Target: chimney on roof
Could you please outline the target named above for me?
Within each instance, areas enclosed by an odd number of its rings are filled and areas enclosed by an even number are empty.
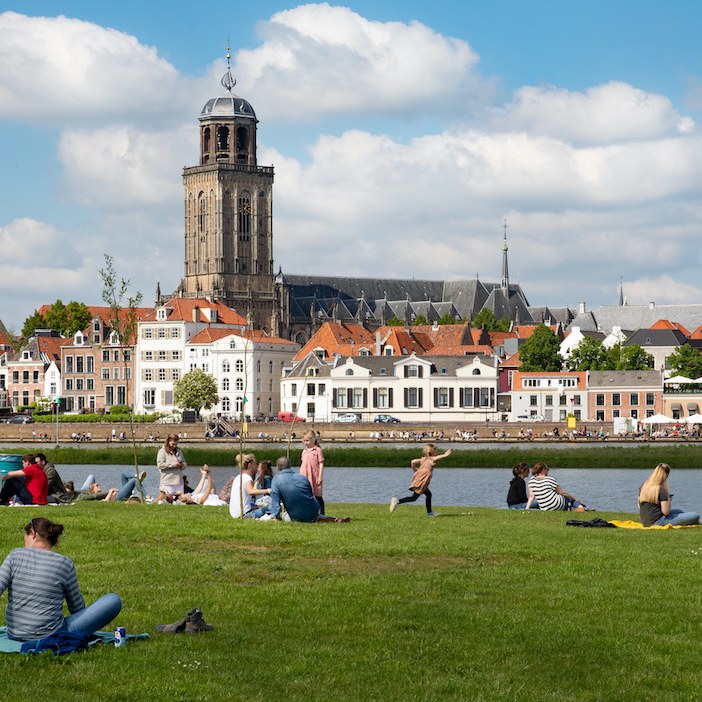
[[[200,320],[199,308],[198,304],[193,307],[192,316],[192,321],[196,323]]]
[[[655,309],[655,303],[654,301],[650,301],[649,304],[649,309]]]
[[[380,357],[381,353],[381,342],[380,335],[378,331],[376,331],[375,336],[375,355]]]
[[[584,302],[580,302],[578,308],[578,313],[581,314],[585,314],[586,310],[586,303]]]

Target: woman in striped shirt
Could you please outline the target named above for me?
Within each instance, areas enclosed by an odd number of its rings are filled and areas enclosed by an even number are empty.
[[[536,462],[532,468],[532,478],[529,483],[529,497],[526,507],[527,511],[531,507],[532,503],[536,500],[540,509],[548,511],[560,511],[571,510],[581,512],[586,510],[586,506],[577,498],[561,488],[555,480],[548,475],[549,467],[543,462]]]
[[[106,625],[119,614],[122,604],[120,598],[114,594],[105,595],[87,607],[79,589],[75,567],[71,559],[52,551],[63,531],[63,526],[42,517],[32,519],[24,529],[24,548],[17,548],[10,552],[0,568],[0,594],[8,589],[8,602],[6,616],[8,638],[21,641],[32,641],[41,639],[61,631],[91,634]],[[64,598],[72,615],[64,619],[63,612]]]

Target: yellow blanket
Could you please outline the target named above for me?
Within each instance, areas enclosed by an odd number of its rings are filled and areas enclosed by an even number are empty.
[[[644,527],[644,525],[639,522],[631,520],[609,520],[611,523],[620,528],[633,529],[647,529],[651,530],[656,529],[669,529],[692,528],[696,528],[702,525],[689,525],[677,526],[671,525]]]

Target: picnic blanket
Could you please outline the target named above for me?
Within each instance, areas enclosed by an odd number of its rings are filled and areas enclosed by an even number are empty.
[[[645,529],[649,530],[672,529],[698,528],[702,525],[671,525],[657,526],[657,525],[646,527],[639,522],[631,520],[611,520],[611,523],[620,528],[631,529]]]
[[[20,653],[24,642],[12,640],[8,638],[6,626],[0,626],[0,653]],[[114,641],[114,632],[100,631],[92,635],[88,645],[89,647],[98,643],[107,643],[112,644]],[[127,634],[127,640],[140,640],[150,638],[148,633],[140,634]]]

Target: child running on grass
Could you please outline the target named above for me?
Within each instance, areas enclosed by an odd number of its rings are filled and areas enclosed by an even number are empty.
[[[411,466],[414,472],[413,478],[409,489],[413,494],[399,500],[395,497],[392,497],[389,508],[390,512],[394,512],[398,505],[401,504],[416,501],[423,493],[426,497],[426,508],[428,517],[436,517],[439,513],[432,510],[432,494],[429,489],[429,485],[432,478],[435,465],[438,461],[443,459],[451,455],[452,452],[450,448],[444,454],[437,455],[437,450],[435,445],[430,443],[424,446],[423,455],[421,458],[412,459]]]

